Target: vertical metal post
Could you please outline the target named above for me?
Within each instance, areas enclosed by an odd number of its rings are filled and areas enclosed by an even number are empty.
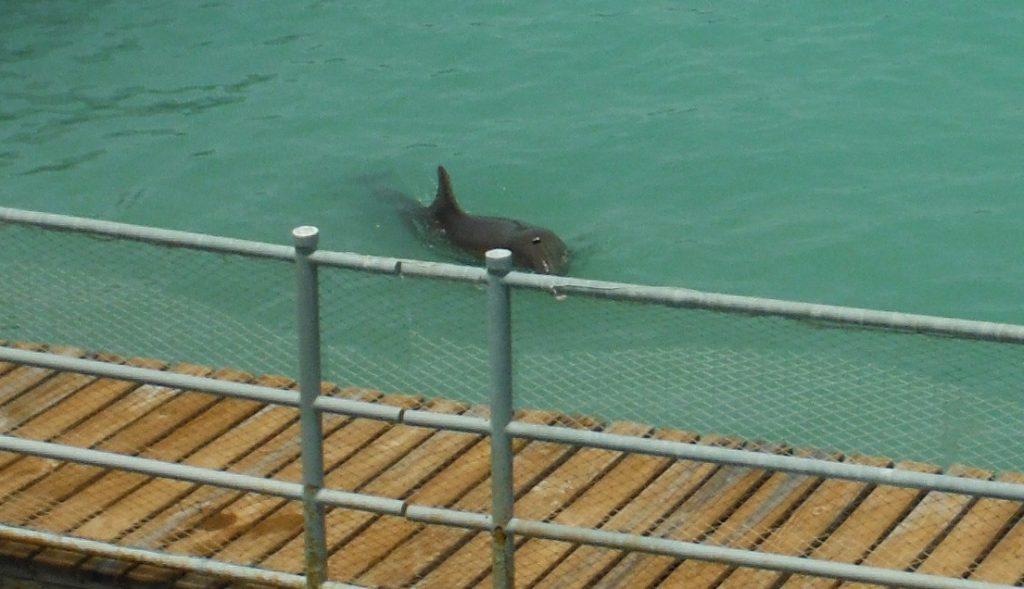
[[[493,585],[494,589],[512,589],[514,585],[514,539],[507,530],[507,525],[513,514],[514,494],[512,465],[513,459],[511,439],[506,429],[513,415],[511,348],[511,312],[509,287],[501,280],[512,269],[512,256],[510,251],[505,249],[494,249],[487,252],[489,337],[491,380],[491,451],[492,507],[493,527],[492,531]]]
[[[316,495],[323,486],[324,478],[321,414],[314,407],[314,402],[320,393],[321,377],[318,284],[318,269],[308,258],[317,248],[319,231],[316,227],[302,226],[294,229],[292,233],[295,249],[295,263],[297,275],[297,313],[299,368],[301,445],[305,544],[306,585],[308,589],[319,589],[326,578],[326,541],[323,505],[316,500]]]

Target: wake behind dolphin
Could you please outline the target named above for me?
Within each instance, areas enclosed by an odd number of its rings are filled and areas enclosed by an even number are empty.
[[[511,250],[514,266],[545,274],[565,275],[569,264],[569,252],[563,241],[550,230],[508,218],[477,216],[464,212],[456,200],[448,172],[443,166],[438,166],[438,189],[433,203],[426,207],[390,188],[376,187],[374,193],[399,205],[405,218],[411,225],[422,233],[424,228],[430,233],[439,234],[452,244],[481,260],[489,249],[502,248]]]

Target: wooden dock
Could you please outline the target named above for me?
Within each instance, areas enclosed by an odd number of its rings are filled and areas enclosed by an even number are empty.
[[[1024,585],[1024,512],[1020,503],[808,477],[539,442],[515,441],[516,512],[519,517],[735,547],[1019,585]],[[291,501],[0,452],[0,523],[297,573],[303,564],[301,505]],[[297,412],[293,409],[0,362],[0,430],[6,434],[292,481],[299,481]],[[490,503],[488,442],[480,436],[328,415],[324,425],[327,486],[469,511],[486,511]],[[327,515],[330,579],[370,587],[489,588],[490,538],[484,534],[348,510],[330,509]],[[518,588],[792,588],[840,586],[835,581],[522,538],[516,552]],[[216,587],[225,581],[181,571],[93,557],[0,538],[0,552],[7,571],[47,571],[129,586]],[[703,444],[744,447],[745,441],[551,413],[527,410],[518,419]],[[324,393],[446,413],[475,413],[482,409],[456,402],[325,386]],[[288,379],[189,365],[166,366],[157,361],[92,355],[102,360],[281,387],[294,386]],[[938,472],[935,466],[862,456],[834,457],[852,462]],[[991,472],[957,465],[949,474],[990,479]],[[1004,473],[1000,479],[1024,484],[1024,474]],[[778,452],[819,455],[812,451],[778,448]],[[54,349],[58,353],[83,356],[78,350]]]

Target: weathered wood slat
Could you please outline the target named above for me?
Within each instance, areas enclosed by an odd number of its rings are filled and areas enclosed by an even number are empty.
[[[345,456],[344,461],[326,474],[325,483],[328,487],[345,490],[358,490],[429,435],[431,431],[415,428],[396,428],[385,423],[366,420],[357,420],[339,431],[338,441]],[[293,501],[266,498],[258,501],[258,523],[245,533],[234,538],[220,549],[213,552],[213,557],[227,562],[251,564],[260,563],[298,538],[301,542],[302,510],[301,505]],[[206,581],[187,574],[183,586],[204,586]],[[423,402],[420,398],[410,397],[400,400],[408,407],[417,407]],[[284,564],[301,567],[304,559],[300,551],[298,562]],[[330,445],[329,441],[325,446],[325,452]]]
[[[856,562],[863,558],[877,542],[881,541],[889,530],[896,526],[925,492],[914,489],[891,487],[875,487],[867,497],[857,506],[852,514],[817,548],[809,555],[813,558],[843,562]],[[813,578],[794,574],[782,587],[786,589],[806,589],[832,587],[835,581],[819,577]],[[912,462],[901,462],[895,468],[923,472],[939,472],[936,466]]]
[[[422,528],[414,535],[394,549],[388,559],[381,561],[355,579],[354,583],[370,586],[403,587],[409,586],[418,578],[442,564],[448,556],[476,536],[474,532],[443,526],[431,526]],[[515,481],[515,491],[517,498],[533,487],[571,454],[571,449],[565,446],[543,442],[530,442],[514,457]],[[454,504],[455,509],[477,512],[490,510],[491,492],[489,479],[479,483]]]
[[[170,508],[121,539],[122,543],[183,554],[202,555],[209,554],[245,532],[259,517],[260,510],[250,503],[253,497],[242,492],[207,486],[198,486],[188,495],[179,500],[178,509]],[[230,470],[252,475],[269,476],[280,480],[295,481],[300,480],[299,457],[300,453],[298,423],[294,422],[256,450],[231,466]],[[329,444],[325,449],[325,468],[329,469],[341,461],[343,444],[335,444],[339,439],[338,430],[351,424],[350,418],[328,414],[324,419],[324,435]],[[143,565],[130,572],[131,577],[151,582],[164,582],[179,575],[172,571]],[[270,506],[265,504],[273,498],[261,497],[255,500],[269,512]],[[188,534],[181,538],[181,530],[191,530]],[[367,395],[370,401],[380,395]],[[125,563],[125,569],[131,568],[131,564]]]
[[[637,533],[645,533],[657,524],[674,506],[690,495],[706,481],[719,467],[713,464],[689,461],[672,461],[669,467],[645,486],[635,499],[612,516],[602,527],[606,531]],[[624,557],[626,553],[587,546],[579,546],[563,561],[540,581],[537,588],[554,589],[561,587],[582,588],[591,587],[605,570]]]
[[[1018,584],[1024,577],[1024,519],[1020,519],[999,541],[983,559],[977,567],[970,575],[970,579],[1007,584]]]
[[[152,505],[166,505],[174,496],[145,492],[149,489],[178,489],[178,487],[163,487],[176,481],[154,479],[145,475],[122,471],[109,471],[79,490],[55,509],[34,520],[31,525],[49,531],[71,534],[101,541],[113,541],[123,531],[137,525],[152,512]],[[216,455],[228,444],[216,444],[217,440],[231,435],[233,428],[261,409],[258,403],[236,399],[221,399],[215,401],[196,417],[153,444],[142,453],[146,457],[174,462],[184,460],[195,454],[208,458],[199,462],[213,465],[220,463]],[[37,563],[54,566],[71,567],[79,565],[84,559],[79,555],[57,550],[44,550],[32,558]],[[248,376],[239,374],[238,380],[249,380]]]
[[[638,495],[650,480],[666,468],[672,461],[656,457],[636,454],[624,456],[589,488],[577,498],[561,509],[551,521],[561,524],[580,527],[598,527],[606,517]],[[572,544],[536,539],[522,540],[516,550],[516,572],[517,582],[530,586],[563,559],[573,548]],[[690,434],[668,431],[655,434],[656,438],[672,440],[693,439]],[[477,587],[491,588],[492,579],[488,575]]]
[[[991,499],[981,499],[973,503],[951,531],[929,554],[918,570],[926,573],[958,577],[967,573],[974,563],[982,561],[986,554],[1015,516],[1019,516],[1022,506],[1019,502]],[[1004,473],[997,480],[1024,484],[1024,473]],[[1024,554],[1024,546],[1020,552]]]
[[[516,439],[514,445],[516,516],[718,545],[1014,584],[1024,579],[1024,515],[1020,502],[992,500],[731,467]],[[0,452],[0,522],[49,531],[290,572],[301,572],[303,563],[302,510],[298,502]],[[14,435],[290,481],[301,480],[296,409],[262,406],[254,402],[0,363],[0,430]],[[324,462],[328,487],[404,499],[413,503],[480,512],[490,510],[489,443],[484,436],[327,415],[324,419]],[[342,509],[328,509],[329,578],[372,587],[487,588],[491,583],[489,534]],[[517,537],[517,587],[539,589],[833,587],[836,581]],[[209,589],[222,583],[207,576],[0,540],[0,554],[39,566],[102,573],[123,582],[156,582],[180,588]],[[610,424],[548,412],[525,411],[517,419],[704,444],[741,448],[742,440],[665,430],[628,422]],[[462,403],[325,386],[323,393],[446,413],[485,411]],[[182,365],[169,370],[248,382],[255,379],[241,372]],[[160,362],[103,356],[104,360],[167,370]],[[988,479],[992,473],[957,465],[948,474]],[[295,384],[281,377],[262,377],[254,382],[281,389]],[[845,457],[848,462],[890,467],[887,458]],[[935,466],[904,462],[896,467],[938,473]],[[1024,473],[1003,473],[998,479],[1024,484]],[[869,585],[849,583],[843,589],[870,589]],[[58,349],[60,353],[83,356],[77,349]],[[797,450],[797,454],[818,456],[821,452]]]
[[[396,547],[424,526],[398,517],[380,517],[358,535],[337,548],[329,560],[332,578],[353,580],[378,563],[385,561]],[[471,446],[435,476],[431,477],[425,484],[407,498],[410,503],[433,506],[450,506],[476,486],[489,483],[490,461],[490,440],[481,436],[470,436],[468,440]],[[522,420],[533,423],[550,424],[558,417],[554,413],[528,412],[518,417]],[[513,452],[519,452],[526,444],[525,440],[518,439],[513,441]]]
[[[822,483],[789,517],[783,524],[772,532],[765,541],[757,547],[761,551],[794,556],[802,555],[820,538],[826,537],[827,531],[840,523],[842,518],[856,506],[871,487],[867,484],[841,480],[829,480]],[[769,571],[742,568],[736,570],[722,581],[720,585],[723,589],[765,588],[775,586],[781,574]],[[849,459],[851,463],[880,467],[890,466],[891,462],[887,459],[860,456]]]
[[[738,502],[759,485],[766,475],[763,471],[743,468],[724,468],[720,467],[691,495],[667,512],[658,525],[650,532],[651,536],[687,541],[698,541],[710,530],[713,524],[735,509]],[[624,583],[635,583],[639,586],[650,586],[664,576],[677,561],[673,558],[636,553],[627,555],[595,583],[593,587],[622,587]],[[729,447],[739,447],[743,444],[738,440],[726,438],[717,444]]]
[[[94,444],[97,449],[113,452],[131,454],[149,446],[193,418],[213,404],[217,399],[208,395],[185,393],[152,387],[150,391],[140,392],[143,399],[128,398],[126,404],[130,406],[117,413],[118,419],[106,419],[116,431]],[[0,505],[0,521],[22,525],[30,517],[41,515],[43,510],[61,504],[92,481],[101,477],[106,471],[95,467],[73,464],[58,464],[55,469],[53,461],[26,457],[36,472],[32,472],[33,482],[22,489],[20,496],[32,498],[42,498],[42,506],[11,501]],[[184,366],[183,373],[197,375],[209,374],[209,369]],[[161,398],[165,400],[155,408],[149,407],[154,398]],[[46,474],[41,477],[35,477],[41,472]],[[98,434],[108,433],[101,430]]]
[[[705,543],[748,549],[752,548],[764,537],[790,512],[804,500],[808,493],[821,483],[821,478],[794,475],[775,472],[722,523],[704,539]],[[682,563],[657,586],[666,588],[677,587],[714,588],[730,572],[730,567],[717,563],[689,560]]]
[[[575,451],[571,457],[515,502],[515,511],[518,517],[533,519],[545,519],[570,502],[613,465],[621,457],[621,453],[595,448],[582,448]],[[417,583],[423,589],[467,587],[477,584],[488,573],[491,548],[490,536],[477,535]],[[644,435],[650,430],[649,426],[626,422],[613,424],[608,432],[625,435]]]
[[[937,492],[928,492],[922,501],[891,530],[884,540],[877,544],[862,562],[868,565],[903,570],[912,568],[921,554],[930,546],[938,542],[952,523],[969,504],[970,497],[962,495]],[[946,472],[953,475],[990,480],[991,473],[983,470],[961,465],[955,465]],[[839,586],[843,589],[867,589],[877,587],[876,585],[857,583],[845,583]]]

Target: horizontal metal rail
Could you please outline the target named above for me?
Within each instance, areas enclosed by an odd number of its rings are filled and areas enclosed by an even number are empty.
[[[940,317],[848,307],[806,303],[764,298],[719,294],[673,287],[661,287],[576,279],[514,272],[504,279],[511,286],[547,291],[560,295],[580,295],[589,297],[756,316],[774,317],[830,323],[839,326],[870,328],[1007,343],[1024,343],[1024,326],[991,322],[944,318]]]
[[[870,567],[706,545],[512,518],[506,527],[511,534],[663,555],[847,580],[932,589],[991,589],[999,585]],[[302,500],[301,484],[68,446],[0,435],[0,450],[52,459],[130,471],[153,476]],[[239,580],[262,580],[299,588],[293,576],[233,565],[223,565],[209,560],[120,547],[76,538],[32,531],[0,524],[0,537],[36,543],[110,557],[212,573]],[[316,500],[333,506],[381,514],[407,517],[414,521],[487,531],[494,523],[489,515],[442,508],[411,505],[397,499],[325,489],[317,493]]]
[[[1024,501],[1024,485],[846,463],[692,444],[514,421],[506,427],[511,435],[527,439],[747,467],[897,486],[1020,501]],[[0,360],[187,390],[194,390],[262,402],[297,407],[298,393],[272,388],[44,353],[0,347]],[[453,430],[484,435],[490,433],[490,423],[484,418],[415,411],[365,401],[320,397],[314,405],[319,410],[353,417],[374,419],[393,423]]]
[[[498,532],[495,537],[535,537],[831,578],[911,587],[980,589],[997,585],[872,567],[765,553],[518,519],[506,515],[470,513],[445,508],[410,505],[398,499],[321,488],[313,476],[290,482],[0,435],[0,450],[141,473],[154,476],[305,501],[308,514],[326,505],[402,517],[419,522]],[[752,468],[1024,502],[1024,485],[907,471],[543,425],[502,421],[497,426],[482,418],[445,414],[312,394],[306,403],[304,422],[318,420],[321,412],[483,435],[506,436]],[[706,293],[680,288],[655,287],[512,272],[491,281],[491,291],[513,287],[540,290],[557,295],[573,295],[717,312],[827,322],[839,327],[871,328],[1001,342],[1024,343],[1024,326],[960,320],[823,305]],[[488,281],[483,268],[337,252],[311,251],[264,243],[63,216],[0,208],[0,222],[151,244],[298,263],[314,280],[305,282],[306,293],[315,293],[317,265],[399,276],[414,276],[478,284]],[[295,391],[10,348],[0,347],[0,359],[10,362],[299,408],[301,396]],[[266,581],[273,572],[188,557],[133,549],[0,525],[0,536],[117,558],[211,572],[229,578]],[[307,576],[285,575],[274,578],[285,586],[319,587],[324,554],[307,563]],[[308,370],[320,354],[302,361],[305,391],[317,392],[318,372]],[[495,395],[497,400],[511,404],[511,390]],[[497,363],[491,367],[508,377],[510,369]],[[316,319],[315,307],[310,308],[299,316]],[[306,521],[307,529],[314,529],[317,519]],[[304,463],[304,474],[317,474]],[[325,587],[351,587],[331,582]]]
[[[157,370],[0,346],[0,360],[20,364],[162,386],[184,390],[194,390],[234,398],[298,408],[299,396],[296,391]],[[313,404],[317,409],[324,412],[416,426],[449,429],[468,433],[487,434],[490,430],[489,422],[484,418],[426,412],[377,403],[322,396]]]
[[[27,439],[0,434],[0,450],[67,462],[134,472],[151,476],[268,495],[299,501],[303,498],[302,483],[285,481],[145,458]],[[386,515],[403,516],[418,521],[482,530],[491,527],[490,515],[442,508],[411,505],[400,499],[322,488],[316,495],[315,500],[325,505]]]
[[[536,425],[523,422],[511,422],[506,430],[514,436],[528,439],[691,460],[727,465],[786,472],[794,474],[851,480],[886,485],[1019,501],[1024,501],[1024,484],[992,481],[846,463],[703,445],[628,436],[553,426]]]
[[[675,557],[724,563],[732,565],[809,575],[858,582],[924,589],[993,589],[1009,587],[1004,585],[888,569],[864,565],[858,565],[709,545],[623,533],[576,527],[513,518],[508,525],[511,532],[525,536]]]
[[[172,554],[136,548],[130,548],[102,542],[0,524],[0,539],[67,550],[75,553],[208,574],[228,580],[261,583],[289,589],[302,589],[307,585],[304,576],[226,563],[206,558]],[[336,582],[327,582],[322,585],[323,589],[364,589],[357,586]]]
[[[294,247],[245,240],[228,238],[197,233],[135,225],[77,217],[0,207],[0,221],[38,227],[45,229],[135,241],[165,246],[199,250],[218,253],[235,254],[251,257],[289,261],[294,260]]]
[[[555,294],[583,296],[731,313],[828,322],[837,325],[885,329],[1008,343],[1024,344],[1024,326],[998,323],[944,318],[930,316],[711,293],[681,288],[649,286],[513,272],[502,279],[509,286],[547,291]],[[0,207],[0,221],[62,231],[76,232],[198,250],[288,261],[294,261],[293,247],[178,231]],[[486,283],[486,271],[482,268],[340,252],[317,251],[308,258],[315,264],[384,274],[425,277],[474,283]]]

